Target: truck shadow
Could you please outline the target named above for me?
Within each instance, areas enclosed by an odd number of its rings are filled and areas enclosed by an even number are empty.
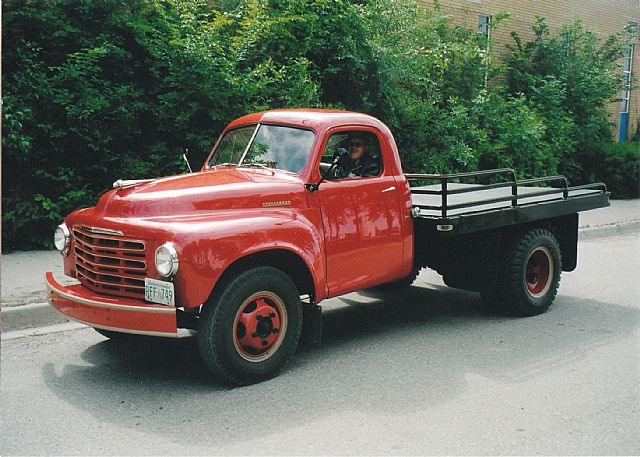
[[[47,386],[61,399],[105,422],[151,434],[158,434],[175,442],[208,446],[232,446],[246,441],[247,421],[261,425],[252,430],[252,439],[270,435],[288,427],[294,427],[337,414],[361,414],[402,415],[424,410],[455,398],[468,390],[468,375],[484,377],[492,381],[507,384],[524,382],[581,359],[594,349],[632,336],[639,326],[640,313],[637,309],[560,295],[549,312],[532,318],[520,319],[498,316],[480,306],[477,294],[436,286],[414,287],[401,292],[368,291],[333,300],[324,314],[323,344],[320,349],[300,348],[289,368],[279,377],[261,384],[239,388],[229,388],[212,380],[198,355],[194,339],[170,341],[148,340],[136,345],[115,344],[95,334],[96,343],[81,354],[86,365],[46,366],[42,374]]]

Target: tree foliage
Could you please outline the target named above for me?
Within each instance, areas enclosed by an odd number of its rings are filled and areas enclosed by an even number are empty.
[[[576,181],[601,177],[592,165],[594,155],[609,154],[593,148],[611,137],[604,104],[616,96],[620,82],[614,71],[622,46],[621,36],[602,43],[579,23],[569,25],[559,36],[552,36],[542,20],[533,26],[537,38],[526,44],[517,37],[504,67],[495,66],[485,51],[488,45],[477,32],[454,24],[449,16],[421,9],[409,0],[228,0],[217,2],[205,0],[76,0],[6,1],[3,5],[3,184],[3,249],[47,247],[52,229],[74,208],[91,205],[115,179],[155,177],[185,171],[180,155],[188,148],[192,162],[199,166],[225,123],[240,115],[269,108],[296,107],[335,107],[371,113],[387,123],[395,133],[406,171],[448,172],[507,166],[519,169],[523,177],[563,171]]]
[[[531,105],[545,117],[548,128],[545,138],[558,162],[558,171],[581,181],[589,178],[588,174],[589,163],[584,158],[603,140],[612,138],[611,125],[606,110],[606,102],[614,100],[620,91],[620,77],[616,72],[618,59],[622,57],[624,35],[613,36],[601,44],[597,33],[587,29],[578,21],[563,27],[558,35],[552,36],[544,19],[538,18],[536,23],[532,26],[535,36],[534,40],[525,44],[517,34],[513,33],[515,44],[507,62],[507,81],[509,94],[523,94]]]

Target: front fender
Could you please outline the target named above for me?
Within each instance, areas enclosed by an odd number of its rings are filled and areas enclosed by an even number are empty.
[[[212,217],[201,216],[175,221],[171,224],[175,243],[180,256],[180,269],[175,279],[177,303],[181,306],[190,307],[198,306],[206,301],[221,276],[229,266],[245,256],[268,250],[279,249],[291,251],[302,259],[311,273],[315,289],[315,296],[319,300],[326,296],[326,287],[322,235],[318,229],[322,223],[319,211],[313,209],[299,210],[278,209],[257,211],[249,210],[237,212],[233,214],[217,214]]]

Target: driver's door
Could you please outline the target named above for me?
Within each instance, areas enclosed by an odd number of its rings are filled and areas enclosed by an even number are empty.
[[[335,296],[396,279],[403,263],[403,245],[401,207],[398,199],[399,191],[392,176],[386,176],[383,162],[379,176],[359,178],[348,178],[324,181],[318,190],[324,227],[327,277],[327,282],[330,296]],[[337,144],[329,139],[328,144]],[[331,150],[325,155],[330,156]],[[382,154],[380,160],[385,159]]]

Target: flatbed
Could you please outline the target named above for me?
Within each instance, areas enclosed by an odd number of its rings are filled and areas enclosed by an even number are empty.
[[[411,198],[415,218],[420,221],[420,226],[437,231],[445,235],[458,235],[573,214],[586,210],[609,206],[609,193],[603,183],[569,187],[565,176],[556,176],[524,180],[517,180],[513,169],[500,169],[477,172],[442,175],[424,174],[409,174],[405,175],[412,183],[428,181],[439,181],[439,184],[411,186]],[[511,180],[489,184],[472,184],[455,182],[471,178],[482,178],[493,175],[509,175]],[[560,187],[547,186],[551,183]]]

